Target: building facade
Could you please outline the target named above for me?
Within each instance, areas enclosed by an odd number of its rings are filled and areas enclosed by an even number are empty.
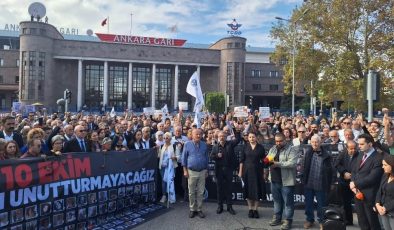
[[[253,98],[252,107],[265,106],[279,109],[280,99],[283,95],[282,67],[269,62],[269,57],[273,49],[256,48],[247,46],[245,37],[226,37],[213,44],[204,46],[193,44],[187,44],[181,47],[140,45],[103,42],[92,36],[68,36],[61,33],[51,24],[32,21],[20,22],[18,37],[11,36],[14,40],[19,38],[17,49],[0,50],[0,58],[4,61],[4,66],[0,66],[0,74],[12,87],[11,92],[6,91],[6,86],[2,84],[0,88],[0,95],[5,94],[2,106],[10,108],[12,101],[19,100],[27,104],[42,103],[51,111],[57,110],[56,100],[63,98],[64,89],[68,89],[72,92],[70,110],[75,111],[83,109],[98,110],[104,106],[137,110],[147,107],[161,108],[165,103],[171,108],[176,109],[180,101],[189,103],[190,109],[194,99],[186,93],[186,87],[189,79],[196,70],[199,76],[203,93],[211,91],[220,91],[227,95],[229,106],[246,105]],[[3,37],[0,31],[0,42]]]

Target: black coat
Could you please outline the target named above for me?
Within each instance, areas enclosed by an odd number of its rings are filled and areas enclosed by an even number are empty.
[[[229,141],[225,141],[224,147],[220,146],[217,144],[213,146],[212,150],[210,155],[211,159],[215,161],[215,169],[217,170],[221,168],[222,167],[226,167],[232,170],[235,170],[239,164],[239,161],[238,161],[234,151],[235,146],[237,146],[241,139],[240,137],[240,133],[236,131],[236,139],[234,140]],[[223,148],[223,155],[220,159],[218,156],[219,150],[222,149]]]
[[[77,139],[75,138],[69,141],[65,142],[63,150],[64,153],[75,152],[83,152]],[[86,152],[91,152],[91,147],[88,141],[86,140],[85,139],[85,144]]]
[[[321,156],[323,159],[322,167],[320,168],[320,172],[322,175],[322,182],[323,190],[327,191],[328,192],[330,190],[332,179],[333,168],[331,162],[331,157],[327,150],[322,146],[321,147]],[[305,152],[304,161],[304,171],[303,175],[302,182],[305,186],[307,184],[310,171],[313,154],[315,154],[311,146],[308,146]]]
[[[383,175],[378,192],[377,191],[376,199],[375,203],[379,203],[383,206],[385,207],[387,213],[394,215],[394,182],[392,182],[388,183],[389,175],[388,174],[384,175]]]
[[[14,131],[13,134],[13,139],[18,145],[19,149],[21,149],[24,145],[23,139],[21,135],[17,132]],[[3,139],[5,138],[4,135],[3,131],[0,131],[0,138],[4,138]]]
[[[353,167],[355,167],[357,158],[359,154],[358,151],[351,157],[349,155],[346,149],[345,150],[340,152],[337,159],[335,163],[335,167],[338,172],[339,172],[340,176],[340,177],[339,181],[342,183],[349,184],[350,180],[348,180],[344,179],[344,175],[347,171],[347,173],[351,173],[353,171]]]
[[[364,200],[374,206],[374,204],[379,186],[379,182],[381,179],[383,174],[382,163],[382,155],[375,150],[365,161],[362,167],[360,169],[361,161],[362,163],[363,154],[359,154],[357,158],[355,166],[353,167],[352,176],[352,180],[355,184],[356,188],[362,192],[364,196]]]

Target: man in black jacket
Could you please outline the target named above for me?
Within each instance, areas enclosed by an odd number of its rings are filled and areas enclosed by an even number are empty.
[[[77,125],[74,130],[75,134],[75,138],[68,141],[64,144],[64,152],[68,153],[69,152],[91,152],[91,147],[85,138],[87,134],[87,130],[84,126],[80,125]]]
[[[322,229],[323,215],[323,207],[327,206],[327,200],[332,180],[332,171],[331,157],[327,150],[321,146],[321,139],[318,135],[314,135],[311,139],[311,144],[312,148],[308,148],[305,154],[303,181],[304,187],[305,203],[305,207],[306,221],[304,224],[304,228],[307,229],[311,228],[314,224],[314,197],[316,197],[317,205],[317,217]]]
[[[2,118],[1,122],[3,127],[3,131],[0,132],[0,138],[2,138],[6,140],[7,141],[13,140],[16,141],[20,149],[21,148],[24,146],[23,139],[21,135],[15,131],[14,132],[15,126],[15,118],[12,116],[6,116]]]
[[[233,172],[236,168],[238,164],[237,158],[234,152],[234,148],[240,141],[240,135],[239,130],[235,132],[236,136],[236,140],[226,141],[226,136],[225,132],[221,131],[218,134],[219,143],[213,147],[211,154],[211,158],[215,161],[215,171],[217,182],[217,195],[218,203],[217,214],[223,213],[223,202],[226,201],[227,206],[227,210],[230,214],[235,215],[235,212],[232,207],[232,188]]]
[[[356,162],[351,174],[350,188],[355,194],[361,192],[363,195],[363,199],[355,199],[355,206],[360,228],[363,230],[381,230],[377,213],[372,209],[374,208],[376,195],[379,188],[379,181],[381,181],[383,172],[382,167],[382,154],[377,152],[373,147],[373,138],[367,134],[361,134],[358,138],[358,143],[361,154],[357,158]]]
[[[349,185],[351,178],[351,173],[354,166],[359,153],[358,153],[356,141],[350,140],[346,144],[346,149],[340,152],[336,162],[335,163],[335,167],[340,174],[339,181],[338,185],[341,193],[341,199],[345,213],[346,221],[346,225],[353,225],[353,215],[351,203],[354,195],[350,189]]]

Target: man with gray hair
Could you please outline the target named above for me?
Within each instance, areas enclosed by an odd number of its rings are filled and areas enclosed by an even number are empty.
[[[305,205],[306,222],[304,224],[304,228],[307,229],[313,227],[315,219],[314,212],[314,197],[316,197],[317,203],[317,217],[320,224],[320,228],[322,229],[323,214],[323,207],[327,206],[327,202],[328,194],[330,189],[332,178],[332,171],[331,157],[329,153],[321,145],[321,138],[317,135],[313,135],[311,138],[311,147],[306,150],[304,158],[304,172],[303,176],[302,181],[304,185]]]
[[[87,141],[86,142],[85,138],[87,134],[87,128],[81,125],[77,125],[74,130],[75,136],[75,138],[68,141],[64,144],[64,151],[65,153],[72,152],[91,152],[91,148]]]

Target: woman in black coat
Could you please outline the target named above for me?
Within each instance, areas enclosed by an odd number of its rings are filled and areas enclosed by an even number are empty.
[[[246,143],[244,148],[240,156],[239,177],[242,178],[244,185],[244,197],[247,201],[249,209],[248,218],[259,218],[258,208],[260,199],[265,199],[266,195],[265,186],[265,181],[263,177],[263,160],[266,156],[265,151],[263,146],[257,143],[257,139],[255,133],[248,133],[248,143]]]
[[[376,198],[376,203],[375,207],[380,216],[382,224],[385,230],[394,230],[394,170],[393,172],[394,166],[394,155],[385,154],[384,158],[382,162],[382,166],[384,173]]]

